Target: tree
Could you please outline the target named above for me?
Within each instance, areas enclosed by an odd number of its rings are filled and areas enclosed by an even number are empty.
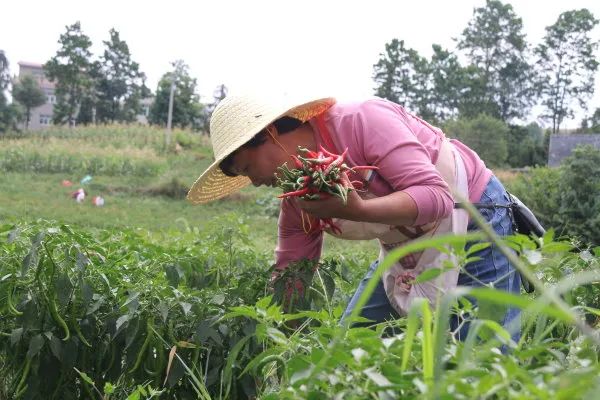
[[[204,133],[210,134],[210,119],[214,110],[220,101],[226,97],[228,92],[228,88],[223,84],[220,84],[213,92],[213,101],[205,105],[202,115],[202,129]]]
[[[153,124],[166,125],[167,121],[171,84],[174,80],[175,86],[173,105],[172,125],[184,127],[198,127],[200,115],[202,108],[199,102],[199,97],[196,93],[196,79],[189,76],[188,66],[180,60],[173,63],[174,71],[165,73],[160,80],[158,84],[154,101],[150,109],[149,116],[149,122]]]
[[[442,122],[457,115],[461,102],[465,94],[466,71],[460,64],[456,55],[449,51],[443,49],[439,44],[432,45],[433,52],[429,66],[430,74],[433,87],[433,94],[430,105],[434,122]]]
[[[457,120],[447,122],[444,127],[444,131],[450,136],[458,139],[476,152],[485,161],[488,166],[493,167],[503,166],[506,162],[508,154],[507,141],[509,130],[508,126],[501,120],[495,118],[485,114],[481,114],[475,118],[469,119],[464,117]]]
[[[527,44],[523,32],[522,18],[517,17],[511,5],[497,0],[486,0],[486,5],[475,9],[473,17],[464,30],[461,38],[458,42],[458,48],[465,51],[471,65],[475,67],[470,70],[473,81],[469,86],[473,86],[472,91],[478,96],[483,95],[481,100],[473,102],[472,106],[482,105],[484,110],[471,110],[472,115],[481,112],[489,113],[491,108],[495,108],[494,115],[505,121],[526,116],[533,102],[534,91],[531,82],[533,70],[527,61]]]
[[[557,133],[564,119],[573,117],[573,102],[577,101],[582,108],[586,109],[586,102],[594,92],[594,75],[598,68],[596,51],[598,47],[598,42],[593,41],[590,36],[590,32],[598,23],[590,11],[586,9],[563,12],[554,24],[546,28],[546,33],[542,41],[535,50],[537,57],[537,63],[539,79],[538,86],[545,112],[541,117],[552,121],[552,132]]]
[[[77,116],[79,109],[84,98],[92,99],[95,97],[94,90],[94,84],[91,71],[93,66],[90,49],[92,44],[88,36],[83,35],[79,21],[66,27],[66,32],[60,36],[59,43],[60,47],[55,56],[50,59],[44,66],[46,76],[55,83],[55,91],[57,98],[57,102],[54,108],[53,121],[57,124],[67,123],[72,124]]]
[[[437,121],[435,113],[435,101],[434,84],[432,80],[432,69],[428,60],[420,55],[415,49],[406,48],[403,40],[394,39],[385,45],[385,53],[380,54],[380,58],[374,66],[373,79],[378,86],[375,87],[375,95],[393,101],[405,107],[425,119]]]
[[[96,119],[101,122],[130,122],[135,120],[136,116],[141,110],[140,101],[144,95],[148,95],[148,91],[145,85],[145,74],[140,72],[138,63],[133,61],[127,43],[121,39],[118,31],[110,29],[110,40],[103,42],[106,47],[99,64],[99,76],[97,89],[98,95],[97,114]]]
[[[380,97],[387,99],[407,107],[413,106],[418,101],[420,89],[417,85],[418,75],[424,72],[417,67],[422,67],[421,58],[415,50],[406,47],[403,40],[394,39],[385,45],[385,53],[380,53],[380,58],[374,66],[374,71],[373,78],[377,86],[375,88],[375,94]]]
[[[9,87],[10,81],[9,63],[4,51],[0,49],[0,95],[4,95],[4,91]]]
[[[597,107],[590,117],[582,119],[581,127],[580,129],[581,133],[600,133],[600,107]]]
[[[16,129],[18,120],[20,115],[20,108],[15,104],[9,104],[5,93],[10,84],[9,63],[4,51],[0,50],[0,134],[11,129]]]
[[[541,165],[545,165],[547,161],[547,155],[545,149],[545,137],[542,129],[536,123],[532,123],[526,126],[514,125],[509,126],[507,141],[507,147],[508,153],[507,162],[510,167],[521,167]]]
[[[22,105],[24,109],[25,123],[25,129],[28,129],[31,118],[31,110],[36,107],[43,105],[46,101],[46,96],[44,92],[40,87],[39,83],[33,76],[28,74],[22,77],[19,81],[14,84],[12,94],[14,99]]]

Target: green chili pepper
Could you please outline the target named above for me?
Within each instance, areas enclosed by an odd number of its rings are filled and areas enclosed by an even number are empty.
[[[152,339],[152,323],[150,319],[148,319],[147,322],[146,337],[138,354],[135,362],[133,367],[129,371],[129,373],[133,373],[139,368],[141,364],[148,347]]]
[[[49,299],[46,293],[44,293],[45,300],[48,304],[48,306],[51,315],[55,322],[63,329],[65,336],[62,340],[65,341],[69,340],[70,336],[70,331],[68,326],[64,320],[59,314],[57,308],[54,298]]]
[[[27,357],[26,360],[20,380],[15,390],[15,398],[18,398],[22,396],[27,388],[28,384],[27,386],[25,383],[28,377],[30,370],[32,359]]]

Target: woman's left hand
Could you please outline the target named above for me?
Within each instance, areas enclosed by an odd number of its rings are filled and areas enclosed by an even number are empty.
[[[338,218],[357,221],[359,220],[366,201],[359,196],[355,190],[348,191],[347,203],[345,205],[339,197],[333,196],[327,199],[319,200],[307,200],[297,199],[300,208],[309,214],[320,219],[329,218]]]

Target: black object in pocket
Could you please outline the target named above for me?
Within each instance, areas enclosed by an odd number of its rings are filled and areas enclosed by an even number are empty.
[[[545,234],[545,230],[541,224],[530,209],[514,195],[510,193],[507,193],[511,202],[511,210],[513,214],[515,231],[528,236],[533,235],[539,238]]]

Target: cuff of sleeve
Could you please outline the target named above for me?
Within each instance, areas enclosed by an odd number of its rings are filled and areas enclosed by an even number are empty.
[[[430,188],[422,186],[414,186],[403,190],[406,193],[412,198],[416,205],[417,209],[417,217],[413,225],[414,226],[423,225],[433,221],[435,219],[436,211],[436,199],[432,197],[431,190]]]

